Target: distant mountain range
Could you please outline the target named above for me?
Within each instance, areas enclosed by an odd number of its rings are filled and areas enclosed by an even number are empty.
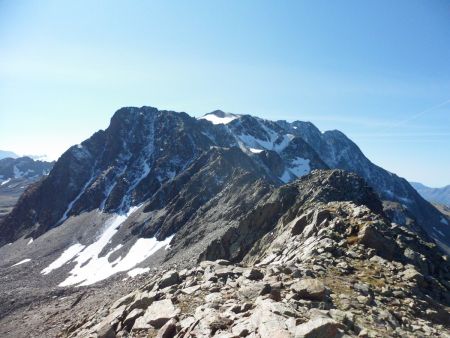
[[[20,156],[11,151],[0,150],[0,159],[9,158],[17,158]]]
[[[429,187],[417,182],[409,182],[419,193],[423,197],[427,200],[431,202],[445,205],[450,207],[450,185],[440,188],[433,188]]]
[[[38,181],[49,173],[55,162],[36,161],[29,157],[18,157],[14,158],[9,156],[0,160],[0,220],[10,212],[23,192],[32,184]]]

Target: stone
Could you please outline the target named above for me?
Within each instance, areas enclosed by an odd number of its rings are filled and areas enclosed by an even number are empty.
[[[172,338],[175,336],[176,332],[176,325],[177,321],[176,320],[172,318],[159,330],[157,336],[156,334],[156,338]]]
[[[146,291],[142,292],[137,292],[135,295],[134,299],[129,306],[128,312],[129,311],[131,311],[135,309],[145,309],[149,307],[153,302],[155,299],[157,295],[155,292],[149,291]]]
[[[339,323],[330,318],[321,317],[317,317],[306,322],[296,327],[295,332],[295,338],[336,338],[340,336],[339,329],[342,327]]]
[[[181,290],[181,292],[185,294],[190,295],[194,293],[202,287],[200,285],[196,285],[194,286],[188,287]]]
[[[115,301],[111,307],[111,309],[116,309],[123,305],[127,305],[131,303],[135,298],[136,292],[134,292],[129,294],[128,294],[119,299],[120,300]]]
[[[217,277],[218,278],[227,278],[229,276],[233,275],[233,270],[231,268],[227,267],[222,267],[215,270],[215,274]]]
[[[244,277],[250,280],[260,280],[264,278],[264,275],[260,270],[253,268],[246,270],[243,274]]]
[[[178,272],[174,270],[169,270],[171,271],[166,272],[161,278],[159,282],[159,288],[162,289],[180,283],[180,278]]]
[[[112,325],[109,323],[107,323],[101,327],[97,332],[97,337],[100,338],[116,338],[116,334],[114,329]]]
[[[368,296],[371,292],[370,286],[364,283],[357,283],[355,284],[354,284],[353,288],[360,293],[365,296]]]
[[[225,317],[219,316],[217,316],[213,318],[213,320],[209,323],[209,327],[211,331],[211,334],[214,335],[217,331],[221,330],[225,330],[232,325],[233,321],[230,319]]]
[[[415,283],[420,286],[425,286],[426,283],[422,274],[413,268],[407,268],[402,274],[402,278],[406,281],[411,281]]]
[[[130,329],[133,325],[136,319],[144,314],[144,310],[142,309],[133,309],[127,316],[123,321],[123,326],[126,328]]]
[[[382,235],[374,226],[370,224],[365,224],[359,232],[358,237],[360,243],[370,248],[375,249],[376,253],[386,259],[391,260],[395,251],[398,246],[393,240]]]
[[[205,296],[205,302],[208,303],[220,303],[222,300],[222,295],[218,292],[213,292],[215,293],[211,293]]]
[[[259,302],[249,319],[250,323],[255,327],[258,328],[258,332],[261,338],[289,338],[292,336],[290,333],[286,324],[286,318],[278,314],[272,312],[270,306],[273,301],[269,300],[264,300]]]
[[[238,293],[242,296],[247,299],[253,299],[259,296],[264,295],[270,293],[271,289],[270,285],[266,283],[258,282],[260,283],[254,283],[247,285],[242,286],[238,291]]]
[[[291,285],[291,290],[293,290],[297,297],[310,300],[323,301],[325,297],[326,293],[326,289],[324,284],[320,280],[316,279],[308,278],[309,279],[304,279]]]
[[[96,331],[99,335],[101,331],[104,334],[108,334],[109,330],[109,327],[113,327],[112,323],[116,323],[123,318],[123,317],[125,313],[126,307],[125,305],[122,305],[107,315],[100,323],[96,325],[94,331]],[[114,331],[114,338],[115,336],[115,329]]]
[[[171,319],[177,317],[180,311],[173,304],[171,300],[166,299],[162,300],[153,302],[151,306],[147,309],[143,315],[136,320],[133,326],[133,330],[147,329],[151,327],[158,329]]]
[[[227,260],[223,259],[219,259],[214,262],[218,265],[226,266],[231,265],[231,262]]]

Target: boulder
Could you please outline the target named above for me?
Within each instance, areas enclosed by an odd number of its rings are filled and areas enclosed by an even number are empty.
[[[421,286],[425,286],[426,282],[425,284],[424,276],[419,272],[413,268],[407,268],[402,274],[402,276],[403,280],[416,283],[417,285]]]
[[[180,283],[180,278],[178,272],[174,270],[169,270],[171,271],[166,272],[161,278],[159,282],[159,288],[162,289]]]
[[[320,280],[309,278],[303,279],[291,285],[291,288],[294,292],[297,298],[319,301],[323,301],[325,297],[326,293],[326,289],[324,284]]]
[[[292,337],[286,324],[286,318],[279,314],[272,312],[273,301],[269,300],[263,300],[258,302],[258,304],[249,319],[251,326],[257,328],[259,334],[261,338],[288,338]]]
[[[271,289],[270,285],[266,283],[260,282],[256,283],[254,283],[247,285],[242,286],[238,291],[238,292],[243,298],[248,299],[255,299],[256,297],[270,293]]]
[[[171,338],[175,336],[176,332],[176,325],[177,321],[176,320],[172,318],[159,330],[157,336],[156,334],[156,338]]]
[[[377,254],[388,260],[392,260],[394,253],[398,247],[396,243],[391,239],[384,236],[371,224],[367,224],[358,232],[358,242],[366,246],[375,250]]]
[[[156,293],[154,292],[145,291],[143,292],[137,292],[135,295],[134,300],[130,303],[129,308],[128,310],[131,311],[135,309],[145,309],[149,307],[152,304],[156,297]]]
[[[251,280],[260,280],[264,278],[264,275],[260,270],[253,268],[246,270],[243,274],[244,277]]]
[[[116,334],[114,329],[112,325],[109,323],[105,323],[97,332],[97,337],[100,338],[116,338]]]
[[[127,316],[123,321],[123,326],[128,329],[130,329],[133,325],[136,319],[144,314],[144,310],[140,309],[133,309]]]
[[[145,311],[144,315],[138,318],[135,322],[133,326],[133,330],[148,329],[152,327],[156,329],[160,328],[172,318],[176,318],[180,311],[173,305],[172,301],[168,299],[153,302],[151,306]]]
[[[195,286],[191,286],[183,289],[180,291],[185,294],[190,295],[194,293],[202,287],[199,285],[193,285]]]
[[[295,338],[336,338],[340,336],[339,328],[342,326],[339,323],[330,318],[321,317],[317,317],[306,322],[296,327],[295,332]]]

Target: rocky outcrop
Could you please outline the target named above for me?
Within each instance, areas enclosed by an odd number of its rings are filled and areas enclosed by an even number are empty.
[[[218,261],[204,260],[215,251],[210,246],[197,264],[193,262],[186,268],[173,255],[168,261],[170,269],[146,275],[140,288],[115,302],[107,311],[100,310],[69,326],[62,332],[62,336],[77,337],[94,336],[104,332],[118,337],[291,337],[450,337],[450,264],[447,257],[433,243],[406,227],[390,222],[383,212],[381,203],[371,189],[355,175],[339,171],[315,171],[310,175],[276,190],[267,196],[237,224],[232,238],[226,231],[217,250]],[[255,228],[264,228],[255,241]],[[253,223],[252,231],[244,231]],[[105,322],[110,325],[105,332]]]

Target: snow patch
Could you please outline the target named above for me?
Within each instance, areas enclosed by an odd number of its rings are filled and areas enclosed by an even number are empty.
[[[32,244],[34,240],[35,239],[31,238],[30,239],[27,244],[28,245]]]
[[[28,258],[26,259],[25,259],[11,266],[12,267],[20,265],[28,262],[32,260]]]
[[[254,153],[258,154],[256,153],[260,153],[265,150],[253,148],[247,148],[251,151],[250,152]]]
[[[105,279],[116,273],[130,270],[135,266],[143,261],[160,249],[166,247],[174,236],[169,237],[162,241],[159,241],[155,238],[139,238],[124,257],[120,256],[112,262],[108,261],[111,254],[120,249],[122,245],[117,246],[111,250],[104,256],[100,257],[100,254],[110,241],[119,228],[138,207],[132,207],[128,213],[115,216],[107,222],[104,231],[95,242],[86,247],[80,244],[76,244],[67,249],[61,256],[40,273],[47,274],[69,262],[75,263],[75,267],[69,272],[69,276],[58,286],[68,286],[72,285],[81,286],[89,285]]]
[[[8,179],[0,183],[0,186],[2,186],[10,182],[11,180],[11,178],[8,178]]]
[[[13,170],[14,174],[14,178],[20,178],[22,177],[24,173],[14,165]]]
[[[442,215],[441,218],[440,222],[443,224],[448,225],[448,222]]]
[[[298,178],[303,176],[307,174],[311,171],[310,163],[310,159],[306,159],[299,157],[297,157],[290,162],[290,166],[286,169],[280,179],[282,182],[287,183],[294,177]]]
[[[47,267],[41,271],[41,274],[46,275],[52,271],[62,266],[73,259],[80,251],[84,249],[85,246],[82,245],[78,243],[71,246],[64,251],[58,259],[57,259]]]
[[[246,134],[236,135],[242,143],[243,142],[246,147],[251,151],[250,149],[260,149],[262,148],[267,150],[271,150],[275,151],[279,153],[285,149],[289,144],[294,137],[293,135],[289,134],[284,135],[280,137],[278,134],[264,126],[265,131],[269,134],[269,140],[262,140],[254,137],[254,136]]]
[[[295,176],[300,177],[301,177],[307,174],[311,171],[310,164],[310,160],[299,157],[297,157],[291,162],[291,166],[289,169]]]
[[[149,271],[151,269],[147,268],[136,268],[127,272],[128,276],[133,277],[137,276],[138,275],[143,274]]]
[[[291,175],[288,170],[285,170],[281,177],[280,178],[281,181],[285,183],[288,183],[291,179]]]
[[[203,119],[207,120],[216,125],[219,124],[227,124],[239,117],[232,115],[225,115],[224,117],[220,117],[214,114],[208,114],[204,116],[199,118],[199,119]]]

